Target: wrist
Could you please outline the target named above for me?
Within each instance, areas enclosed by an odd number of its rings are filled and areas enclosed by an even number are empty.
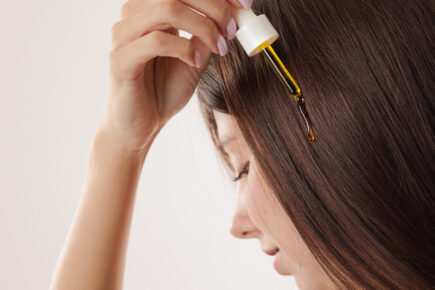
[[[100,126],[97,130],[92,145],[93,149],[99,152],[104,152],[104,154],[113,158],[120,157],[124,159],[135,160],[143,160],[146,156],[148,152],[154,138],[150,139],[150,141],[145,143],[141,148],[133,148],[124,142],[122,142],[121,138],[114,132],[108,128],[104,126]]]
[[[118,129],[113,125],[113,123],[104,119],[101,121],[97,130],[95,138],[101,140],[100,143],[104,143],[108,147],[110,147],[116,151],[120,151],[131,156],[139,156],[146,155],[153,141],[160,131],[162,127],[153,126],[152,129],[146,130],[142,130],[140,135],[134,137],[130,136],[131,131],[126,134],[125,135],[124,130]]]

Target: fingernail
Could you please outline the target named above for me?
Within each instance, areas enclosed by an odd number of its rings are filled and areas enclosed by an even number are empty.
[[[239,1],[244,8],[245,9],[249,9],[252,5],[253,0],[239,0]]]
[[[196,50],[195,53],[195,59],[196,67],[199,68],[200,68],[201,64],[201,53],[200,55],[199,51]]]
[[[236,26],[235,20],[232,17],[226,28],[227,36],[228,40],[232,40],[235,36],[237,27]]]
[[[227,53],[228,48],[225,40],[222,35],[219,35],[219,38],[217,44],[220,55],[223,56]]]

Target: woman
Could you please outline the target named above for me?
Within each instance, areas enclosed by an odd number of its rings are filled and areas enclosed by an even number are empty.
[[[288,0],[256,0],[252,7],[255,12],[266,14],[282,37],[272,46],[285,61],[303,91],[316,138],[312,144],[307,139],[303,121],[293,100],[287,94],[262,57],[248,58],[238,42],[227,42],[222,38],[234,39],[235,25],[230,8],[249,8],[249,1],[201,0],[169,1],[131,0],[122,7],[121,20],[112,28],[111,75],[111,92],[103,119],[93,142],[91,158],[80,203],[53,280],[52,289],[119,289],[122,285],[126,246],[138,178],[148,151],[155,137],[170,118],[185,106],[197,86],[201,109],[217,149],[238,183],[237,202],[231,233],[238,238],[257,238],[267,253],[272,254],[278,249],[275,267],[281,275],[293,275],[300,289],[431,289],[435,287],[434,268],[434,130],[432,91],[434,87],[434,11],[430,1]],[[189,40],[178,36],[177,28],[188,32],[194,36]]]

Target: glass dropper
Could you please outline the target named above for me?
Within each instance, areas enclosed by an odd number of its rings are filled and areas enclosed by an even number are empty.
[[[285,88],[288,93],[297,103],[299,111],[302,115],[307,128],[308,136],[310,142],[314,142],[315,138],[313,131],[311,122],[305,106],[305,100],[299,87],[282,62],[274,50],[271,45],[279,36],[277,32],[264,14],[258,16],[250,9],[239,9],[233,8],[232,14],[239,28],[236,33],[236,37],[248,55],[250,57],[251,57],[261,52]]]
[[[277,76],[288,92],[291,97],[297,102],[298,108],[303,117],[305,123],[307,128],[308,136],[310,142],[314,142],[315,138],[314,133],[312,129],[312,124],[305,106],[305,100],[299,87],[296,82],[288,71],[285,66],[267,40],[260,47],[261,52],[266,60]]]

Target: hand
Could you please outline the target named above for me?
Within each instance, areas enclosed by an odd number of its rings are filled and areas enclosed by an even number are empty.
[[[234,38],[236,25],[231,15],[231,7],[244,8],[237,0],[153,0],[130,0],[124,4],[121,10],[121,20],[112,26],[112,50],[109,57],[110,63],[110,94],[100,126],[107,130],[128,150],[139,151],[150,142],[171,117],[182,109],[188,102],[193,94],[202,73],[209,61],[211,53],[225,55],[227,50],[224,36],[230,39]],[[177,30],[184,30],[192,35],[191,39],[180,37]]]

